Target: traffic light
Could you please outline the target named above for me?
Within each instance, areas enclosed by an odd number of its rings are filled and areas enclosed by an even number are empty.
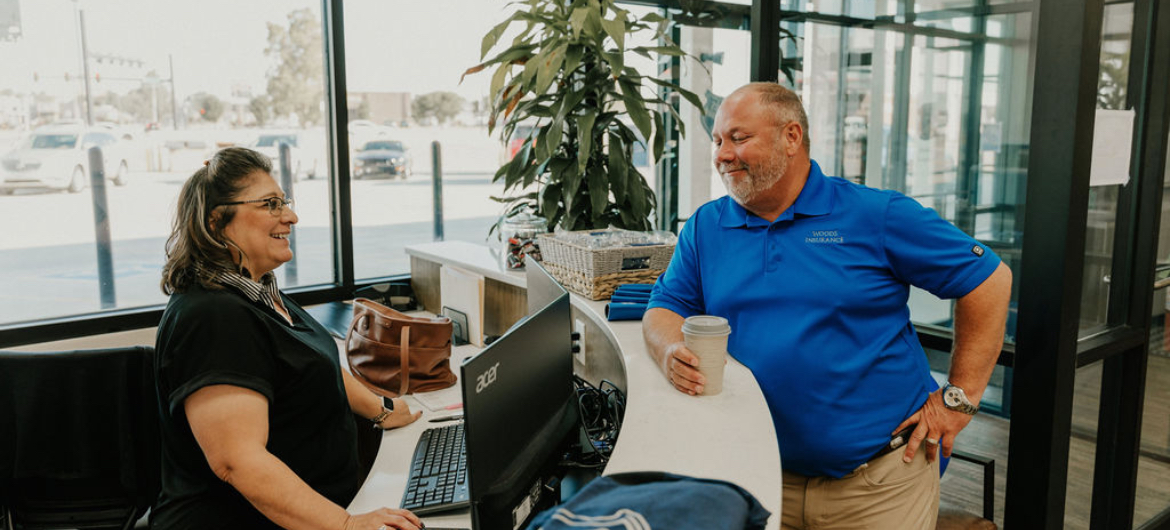
[[[100,83],[101,81],[101,77],[100,73],[96,73],[95,71],[95,81]]]

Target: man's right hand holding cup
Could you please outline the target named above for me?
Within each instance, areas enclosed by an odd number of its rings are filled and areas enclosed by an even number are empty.
[[[699,370],[699,358],[687,348],[686,343],[681,341],[669,345],[664,351],[662,369],[668,380],[678,391],[697,396],[703,392],[706,380]]]

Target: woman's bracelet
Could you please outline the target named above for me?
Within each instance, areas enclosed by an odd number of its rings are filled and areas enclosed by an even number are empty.
[[[381,429],[381,423],[393,412],[390,409],[383,407],[382,412],[373,418],[371,420],[374,429]]]
[[[383,407],[381,413],[371,419],[373,429],[382,429],[381,424],[387,417],[391,415],[394,409],[394,404],[392,399],[383,397]]]

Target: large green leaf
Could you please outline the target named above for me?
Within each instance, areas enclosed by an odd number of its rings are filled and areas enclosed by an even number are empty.
[[[622,89],[623,97],[627,112],[636,126],[645,138],[649,138],[651,134],[651,128],[650,117],[639,90],[638,86],[629,81],[623,79],[618,81]]]
[[[608,167],[610,187],[613,194],[615,202],[619,204],[625,202],[626,193],[627,167],[627,163],[625,154],[626,144],[620,136],[620,135],[614,132],[610,132],[608,136]]]
[[[499,38],[510,24],[515,20],[516,16],[515,14],[511,15],[506,20],[492,28],[483,38],[481,44],[481,59],[486,56],[487,52],[493,47],[494,47]]]
[[[524,61],[532,56],[534,51],[538,49],[539,45],[527,43],[510,47],[483,64],[506,63],[517,61]]]
[[[585,20],[590,10],[586,7],[576,7],[570,16],[570,22],[572,29],[572,37],[574,41],[580,38],[579,36],[585,25]]]
[[[653,152],[655,160],[661,160],[663,151],[664,151],[665,137],[668,133],[665,129],[663,123],[661,113],[654,113],[654,119],[656,131],[653,140]]]
[[[520,188],[525,189],[532,185],[536,179],[536,176],[547,166],[547,159],[540,163],[539,159],[533,159],[525,168],[521,174]]]
[[[577,156],[579,172],[584,172],[589,159],[592,154],[593,148],[593,125],[598,113],[597,108],[592,108],[587,110],[577,119],[578,129],[578,151]]]
[[[500,91],[503,89],[507,74],[511,69],[511,65],[507,64],[501,64],[496,70],[492,77],[489,94],[489,97],[495,98],[500,97]]]
[[[621,71],[624,63],[624,58],[623,54],[619,52],[603,51],[599,51],[599,53],[610,66],[612,71],[616,72]]]
[[[599,47],[602,40],[599,34],[603,32],[601,21],[600,7],[594,7],[597,3],[590,0],[590,9],[587,10],[583,31],[589,35],[594,40]]]
[[[510,168],[510,164],[504,164],[496,171],[492,179],[492,182],[498,182],[501,178],[505,176]]]
[[[539,133],[535,136],[536,160],[548,162],[546,161],[551,155],[551,149],[547,140],[548,132],[551,125],[547,124],[538,128]]]
[[[565,53],[566,45],[562,43],[552,49],[544,58],[539,61],[538,70],[534,92],[537,94],[544,94],[548,89],[551,83],[561,71],[561,67],[565,59]]]
[[[555,153],[561,142],[562,138],[563,119],[555,118],[549,125],[548,131],[544,140],[545,146],[545,152],[548,157]]]
[[[624,20],[618,19],[614,20],[608,19],[601,19],[600,23],[607,35],[614,40],[618,50],[619,56],[624,49],[624,37],[626,33],[626,24]],[[620,71],[620,67],[614,70]]]
[[[545,186],[542,191],[540,210],[545,216],[547,220],[551,215],[555,213],[560,209],[559,205],[561,197],[562,183],[555,183]]]
[[[530,141],[526,141],[510,163],[505,182],[505,190],[511,189],[519,182],[523,172],[530,163],[531,148],[532,144]]]
[[[628,209],[632,215],[636,217],[648,215],[646,195],[646,190],[644,180],[636,170],[634,170],[628,174],[630,177],[627,182]]]
[[[563,183],[563,192],[575,194],[583,176],[577,170],[577,165],[575,160],[565,157],[558,157],[551,162],[549,166],[550,174],[550,182],[559,181]]]
[[[542,50],[534,56],[529,58],[524,65],[524,68],[520,76],[520,85],[524,91],[534,91],[534,80],[540,69],[540,65],[544,60],[549,50],[547,48]]]
[[[570,44],[567,49],[565,56],[565,60],[563,64],[563,72],[566,78],[576,70],[580,63],[585,50],[583,46],[576,44]]]

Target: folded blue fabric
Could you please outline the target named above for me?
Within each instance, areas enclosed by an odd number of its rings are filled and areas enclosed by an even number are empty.
[[[607,304],[605,310],[608,321],[633,320],[641,320],[647,309],[647,303],[613,302]]]
[[[621,284],[616,287],[615,293],[650,293],[653,288],[653,284]]]
[[[611,297],[612,302],[648,303],[650,299],[649,293],[640,294],[618,293],[614,293]]]
[[[771,514],[746,490],[730,482],[695,478],[659,472],[629,472],[596,478],[566,503],[538,514],[530,524],[527,530],[571,530],[583,528],[594,530],[667,529],[699,528],[706,530],[762,530]]]

